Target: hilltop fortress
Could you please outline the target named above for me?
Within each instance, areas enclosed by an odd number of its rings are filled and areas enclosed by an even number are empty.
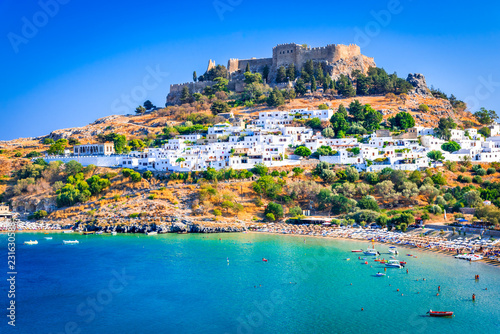
[[[244,86],[243,81],[245,70],[248,64],[251,71],[255,73],[262,73],[266,65],[269,69],[268,85],[276,86],[275,79],[278,68],[282,66],[287,67],[293,64],[299,72],[307,61],[312,60],[314,64],[321,63],[325,71],[325,75],[330,75],[333,79],[337,79],[341,74],[350,75],[353,70],[358,70],[365,74],[370,67],[376,66],[373,58],[367,57],[361,54],[360,47],[354,44],[348,45],[334,44],[330,44],[324,47],[317,47],[313,48],[298,44],[292,43],[288,44],[280,44],[272,48],[272,58],[266,58],[234,59],[229,59],[227,66],[229,85],[230,90],[238,91],[242,91]],[[179,96],[184,86],[188,86],[191,93],[197,92],[201,92],[205,87],[213,84],[214,82],[206,81],[170,85],[170,94],[167,97],[167,104],[171,104],[178,103]],[[208,65],[207,72],[216,66],[214,61],[210,60]]]

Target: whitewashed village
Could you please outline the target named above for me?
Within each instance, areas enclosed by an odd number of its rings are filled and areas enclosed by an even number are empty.
[[[304,146],[313,153],[322,147],[331,147],[330,155],[316,155],[319,160],[334,164],[355,166],[359,171],[378,171],[388,167],[392,169],[409,171],[439,166],[444,161],[496,162],[500,160],[500,124],[496,123],[490,125],[491,137],[486,138],[474,128],[461,129],[452,129],[449,140],[459,144],[460,149],[454,152],[443,151],[441,146],[448,141],[441,139],[434,135],[434,129],[420,126],[413,127],[398,135],[391,135],[390,130],[377,130],[372,134],[359,137],[333,138],[325,137],[322,133],[306,126],[290,126],[294,120],[317,118],[321,121],[329,121],[335,112],[331,109],[322,110],[292,109],[288,111],[272,111],[260,112],[256,119],[232,118],[224,123],[220,123],[210,127],[206,133],[179,135],[171,139],[160,148],[145,148],[143,152],[135,151],[121,155],[115,154],[113,143],[99,143],[73,146],[73,151],[67,150],[63,156],[44,156],[46,162],[58,160],[65,162],[75,160],[86,166],[91,164],[102,167],[116,167],[159,172],[179,172],[204,171],[208,168],[221,169],[251,169],[257,164],[263,164],[268,167],[278,167],[300,165],[305,157],[294,154],[297,147]],[[441,160],[431,160],[427,154],[432,151],[440,151],[443,155]]]

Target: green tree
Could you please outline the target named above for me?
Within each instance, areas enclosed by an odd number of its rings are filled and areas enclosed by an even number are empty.
[[[359,200],[358,202],[358,206],[362,209],[375,211],[379,211],[379,207],[377,201],[371,196],[366,196]]]
[[[285,100],[281,91],[276,87],[274,87],[274,88],[270,93],[268,98],[267,99],[267,104],[270,106],[277,107],[285,104]]]
[[[247,62],[245,72],[250,72],[250,69],[249,62]]]
[[[440,161],[444,160],[444,156],[442,155],[441,151],[435,150],[427,153],[427,157],[434,161]]]
[[[146,112],[146,109],[142,106],[138,106],[135,110],[136,113],[138,114],[142,114]]]
[[[338,108],[337,113],[337,114],[341,114],[346,118],[348,117],[348,113],[346,109],[342,103],[341,103]]]
[[[322,130],[322,136],[326,138],[334,138],[335,134],[334,130],[331,128],[329,127]]]
[[[267,166],[266,167],[263,163],[259,163],[255,165],[254,166],[251,171],[256,175],[263,176],[268,174],[268,170],[269,170]]]
[[[288,66],[286,72],[286,76],[287,76],[289,81],[294,81],[296,77],[296,69],[294,63],[292,63],[292,64]]]
[[[190,103],[191,102],[193,98],[191,94],[188,86],[183,86],[181,93],[181,95],[180,100],[182,104],[186,103]]]
[[[350,103],[349,108],[349,114],[353,117],[354,121],[359,122],[365,121],[364,120],[365,114],[364,112],[364,108],[358,100],[354,100],[354,101]]]
[[[148,170],[148,171],[143,172],[142,177],[147,180],[150,180],[152,178],[153,174],[152,172]]]
[[[230,112],[231,108],[227,102],[217,100],[213,102],[210,108],[210,109],[214,115],[216,115],[220,113],[225,113]]]
[[[314,92],[318,89],[317,88],[316,80],[313,76],[311,79],[311,91]]]
[[[367,131],[373,131],[379,129],[380,125],[380,121],[381,122],[383,118],[382,114],[375,110],[368,104],[367,103],[364,107],[365,117],[364,123],[363,124]]]
[[[265,65],[263,69],[263,71],[262,76],[264,80],[268,81],[268,78],[270,70],[268,65]]]
[[[441,145],[441,149],[443,150],[451,153],[460,150],[461,147],[460,146],[457,142],[453,141],[449,141],[449,142],[444,143]]]
[[[197,82],[198,77],[196,71],[193,71],[193,82]]]
[[[290,217],[298,217],[296,216],[302,215],[302,210],[299,206],[295,206],[290,208],[288,213]]]
[[[305,83],[303,79],[300,78],[296,80],[295,87],[294,87],[297,94],[297,95],[302,96],[305,94],[306,94],[307,90]]]
[[[278,83],[287,82],[287,74],[286,70],[284,66],[280,66],[278,69],[276,77],[276,82]]]
[[[312,153],[309,148],[308,148],[304,146],[300,146],[295,149],[294,154],[297,155],[304,157],[310,156]]]
[[[273,214],[276,219],[282,218],[283,216],[283,208],[280,204],[272,202],[270,202],[267,206],[264,213],[266,214],[266,215],[270,213]]]
[[[447,117],[449,118],[440,118],[439,123],[438,121],[438,126],[434,131],[437,136],[443,139],[448,140],[450,139],[451,135],[451,129],[455,129],[457,125],[451,117]]]
[[[479,111],[475,112],[474,115],[479,122],[484,125],[488,125],[492,123],[499,118],[494,110],[487,110],[486,108],[482,107]]]
[[[149,100],[146,100],[143,104],[143,105],[146,110],[150,110],[154,108],[154,107],[153,103]]]
[[[340,113],[336,112],[338,113],[333,114],[330,120],[331,126],[333,130],[337,135],[338,139],[339,138],[339,132],[341,132],[345,133],[349,127],[349,125],[344,115],[345,114]]]
[[[404,129],[406,129],[411,128],[415,126],[415,121],[413,117],[410,113],[406,112],[400,112],[394,117],[389,118],[389,122],[393,128]]]
[[[221,77],[218,77],[214,79],[215,84],[212,87],[215,93],[216,92],[222,91],[227,92],[228,90],[228,86],[229,80],[225,78]]]

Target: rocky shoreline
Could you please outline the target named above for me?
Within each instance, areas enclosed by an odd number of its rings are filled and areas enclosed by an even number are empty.
[[[4,221],[0,222],[0,232],[9,230],[14,222],[16,224],[18,232],[58,232],[68,230],[81,233],[98,233],[96,232],[110,233],[114,232],[119,233],[144,233],[155,232],[160,234],[165,233],[228,233],[243,232],[248,230],[244,223],[210,222],[197,222],[187,219],[180,219],[172,218],[170,222],[150,223],[133,222],[126,225],[118,225],[95,222],[77,222],[71,225],[64,225],[44,223],[42,224],[31,223],[20,221]]]

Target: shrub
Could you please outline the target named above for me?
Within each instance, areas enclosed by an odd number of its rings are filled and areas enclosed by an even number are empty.
[[[465,176],[462,177],[462,182],[467,183],[471,183],[472,181],[471,177]]]
[[[280,204],[272,202],[270,202],[267,206],[264,213],[267,215],[268,213],[272,213],[275,218],[278,219],[283,217],[283,208]]]
[[[319,105],[318,108],[320,110],[327,110],[329,109],[327,105],[323,103]]]
[[[289,209],[289,216],[294,217],[298,216],[302,214],[302,209],[298,206],[294,207],[293,207]]]
[[[21,157],[22,155],[22,153],[20,152],[16,152],[14,156],[17,157]]]
[[[482,176],[486,175],[487,171],[485,169],[481,168],[480,168],[476,170],[476,174],[480,176]]]
[[[148,196],[149,201],[150,200],[154,200],[156,197],[156,195],[154,194],[152,194]]]
[[[213,213],[217,218],[217,216],[221,216],[222,214],[221,210],[217,209],[215,209],[214,208]]]
[[[475,176],[474,177],[472,181],[475,183],[480,184],[483,182],[483,181],[481,177],[482,176],[477,175]]]
[[[461,171],[459,172],[463,172],[463,173],[467,171],[467,168],[465,166],[461,166],[459,170]]]
[[[420,106],[419,104],[419,110],[423,112],[425,112],[429,111],[429,107],[425,104],[421,104]]]
[[[28,153],[25,157],[27,158],[40,157],[41,155],[42,154],[36,151],[32,151]]]
[[[496,173],[496,169],[491,167],[487,169],[486,173],[489,175]]]
[[[274,221],[276,220],[274,215],[271,213],[267,213],[266,215],[266,219],[269,221]]]

